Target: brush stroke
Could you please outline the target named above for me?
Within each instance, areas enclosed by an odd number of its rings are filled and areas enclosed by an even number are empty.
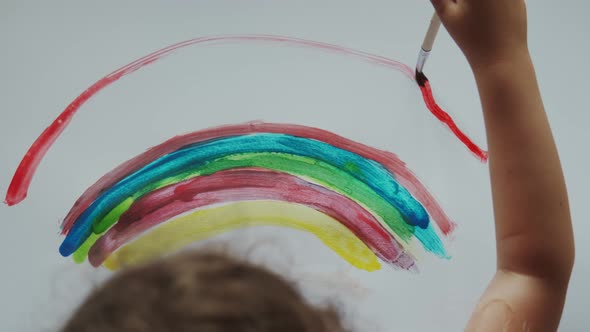
[[[151,185],[145,191],[155,190],[198,176],[208,175],[230,169],[257,168],[264,168],[293,175],[310,180],[317,184],[351,198],[370,211],[391,234],[402,243],[409,244],[413,236],[429,251],[440,257],[447,257],[442,243],[430,226],[423,233],[421,228],[416,228],[404,222],[398,210],[393,207],[364,183],[355,178],[348,173],[328,164],[309,158],[291,155],[275,153],[250,153],[248,154],[233,155],[211,161],[202,167],[175,177],[166,179],[159,184]],[[140,191],[133,196],[125,200],[133,202],[137,198],[141,197],[145,194]],[[87,241],[81,246],[87,248],[93,245],[93,241]],[[95,234],[102,234],[103,229],[95,230]],[[119,219],[116,215],[113,220]],[[98,223],[104,223],[103,219]],[[85,253],[79,254],[85,257]]]
[[[305,205],[329,216],[341,223],[372,250],[375,255],[385,262],[403,269],[411,269],[414,265],[414,259],[403,251],[402,247],[383,227],[370,212],[349,198],[291,175],[268,170],[251,168],[221,171],[211,175],[198,177],[165,187],[147,194],[137,201],[124,213],[116,224],[91,247],[88,260],[95,267],[100,266],[109,255],[123,245],[150,229],[172,218],[189,211],[213,205],[235,201],[266,200],[283,201]]]
[[[423,98],[426,105],[433,115],[440,121],[446,124],[446,125],[463,144],[476,156],[483,162],[488,161],[488,152],[482,149],[478,146],[463,132],[459,129],[452,117],[439,106],[435,101],[429,80],[423,74],[419,73],[421,78],[418,81]]]
[[[113,253],[106,261],[104,265],[108,268],[113,269],[136,264],[176,251],[194,242],[233,230],[247,227],[267,225],[287,227],[308,232],[314,235],[337,254],[352,265],[362,270],[371,271],[379,270],[381,265],[373,252],[347,228],[331,217],[306,206],[286,202],[268,201],[247,201],[233,203],[219,207],[196,211],[163,224]]]
[[[277,124],[258,122],[252,122],[243,124],[229,125],[207,129],[175,137],[159,145],[152,148],[122,164],[103,176],[80,196],[62,223],[62,234],[68,234],[74,223],[98,196],[105,190],[121,180],[129,174],[165,155],[172,153],[186,146],[224,137],[263,133],[278,133],[325,142],[337,148],[347,150],[362,157],[379,163],[392,174],[399,183],[409,191],[411,195],[423,204],[433,218],[444,235],[449,235],[456,226],[445,213],[434,197],[430,194],[426,188],[396,155],[390,152],[373,148],[321,129],[291,124]]]
[[[182,48],[199,44],[204,45],[222,42],[253,42],[294,46],[325,51],[358,59],[399,71],[412,80],[416,79],[414,72],[409,66],[388,58],[336,45],[284,36],[262,35],[229,35],[227,36],[213,36],[197,38],[174,44],[138,59],[116,70],[99,80],[89,87],[69,104],[64,110],[41,134],[30,147],[17,168],[7,191],[5,203],[11,206],[17,204],[25,199],[33,177],[40,163],[52,145],[66,128],[80,107],[100,91],[127,75],[132,73]],[[466,145],[465,136],[456,126],[448,128]],[[439,114],[439,107],[434,103],[427,102],[428,109],[435,115]],[[434,100],[431,92],[427,100]],[[448,127],[452,122],[446,121],[445,123]],[[485,160],[481,155],[476,154],[480,159]],[[473,153],[473,146],[468,146]]]
[[[397,209],[376,193],[366,184],[358,180],[348,173],[329,164],[311,158],[287,154],[267,152],[263,153],[248,153],[233,155],[209,161],[203,166],[164,180],[158,183],[152,184],[123,201],[130,203],[129,210],[121,209],[117,210],[123,215],[130,210],[131,214],[136,214],[139,207],[133,208],[134,201],[151,191],[156,191],[167,186],[184,181],[193,179],[199,176],[205,176],[228,170],[233,170],[249,168],[261,168],[292,175],[314,183],[348,197],[371,210],[373,214],[377,216],[383,225],[400,239],[405,242],[409,241],[415,231],[415,227],[406,223]],[[119,219],[119,216],[106,217],[94,224],[93,230],[97,235],[103,232]],[[435,252],[440,249],[440,244],[437,243]]]
[[[283,202],[312,209],[344,227],[380,261],[392,266],[416,272],[415,251],[420,248],[442,258],[449,258],[437,231],[438,221],[431,222],[433,206],[424,206],[411,192],[420,192],[421,184],[395,155],[356,143],[320,129],[280,124],[249,123],[240,125],[220,127],[176,137],[134,158],[106,174],[82,195],[68,215],[74,215],[74,210],[81,211],[72,223],[60,248],[60,253],[65,256],[72,255],[76,263],[88,259],[92,265],[115,266],[108,258],[119,252],[126,252],[125,256],[151,254],[133,253],[128,244],[165,226],[170,219],[194,210],[204,211],[235,202]],[[79,203],[96,196],[85,208]],[[185,243],[181,234],[175,234],[170,239],[181,238],[181,246]],[[425,189],[421,197],[431,197]],[[404,181],[409,183],[409,190],[403,185]]]
[[[429,225],[429,216],[423,206],[410,195],[380,164],[323,142],[281,134],[270,134],[265,133],[221,138],[186,147],[156,160],[131,174],[103,192],[80,216],[65,239],[60,250],[66,257],[87,239],[95,222],[103,218],[121,204],[128,204],[124,201],[136,192],[144,192],[147,183],[155,183],[188,171],[215,159],[234,154],[263,152],[280,153],[309,157],[333,165],[364,183],[400,212],[404,221],[411,225],[426,229]],[[148,185],[148,190],[158,189]]]
[[[398,210],[371,189],[368,185],[354,177],[347,172],[331,165],[311,158],[293,155],[276,153],[248,153],[246,154],[232,155],[211,161],[202,167],[179,175],[173,178],[167,178],[160,183],[149,186],[145,192],[198,176],[207,175],[228,169],[251,168],[264,168],[286,173],[306,179],[351,198],[371,211],[386,229],[390,231],[392,235],[404,243],[408,243],[415,236],[426,250],[440,257],[447,257],[443,245],[439,238],[433,230],[430,224],[424,231],[405,222]],[[142,190],[125,201],[133,200],[145,194]],[[95,230],[96,233],[100,233],[108,227],[108,225]],[[104,223],[104,218],[97,225]]]

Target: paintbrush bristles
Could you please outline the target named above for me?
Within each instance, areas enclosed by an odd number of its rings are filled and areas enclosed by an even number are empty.
[[[425,85],[428,80],[428,79],[425,74],[421,71],[416,70],[415,74],[416,80],[416,81],[420,87],[426,86]]]

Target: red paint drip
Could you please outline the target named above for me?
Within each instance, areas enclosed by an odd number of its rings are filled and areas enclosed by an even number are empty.
[[[414,72],[409,66],[388,58],[336,45],[289,37],[266,35],[231,35],[229,36],[213,36],[197,38],[174,44],[138,59],[118,69],[96,82],[70,103],[57,119],[53,121],[33,143],[21,161],[13,177],[5,198],[5,203],[11,206],[19,203],[26,198],[31,181],[40,163],[47,152],[64,130],[80,107],[101,90],[128,74],[132,73],[147,65],[152,64],[163,57],[177,50],[191,45],[216,42],[246,41],[288,45],[326,51],[347,56],[371,63],[395,69],[406,75],[409,79],[414,79]],[[430,104],[427,100],[424,89],[421,89],[428,107],[436,115],[440,112],[450,119],[450,117],[436,105],[431,93],[427,94],[429,96]],[[478,149],[468,138],[457,129],[453,121],[451,119],[452,126],[463,136],[458,136],[464,143],[468,142]],[[481,154],[477,156],[482,160],[487,160]],[[473,147],[467,146],[473,151]]]
[[[427,107],[435,117],[445,124],[462,143],[476,156],[483,162],[488,161],[488,153],[477,145],[464,133],[459,129],[452,117],[439,106],[435,101],[429,81],[426,79],[419,85],[423,96],[424,101]]]

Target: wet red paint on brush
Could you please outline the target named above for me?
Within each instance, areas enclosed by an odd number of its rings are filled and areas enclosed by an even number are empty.
[[[17,204],[26,198],[29,187],[35,172],[46,153],[64,130],[80,107],[97,93],[124,76],[155,62],[165,56],[181,48],[197,44],[216,42],[245,41],[281,44],[322,50],[348,56],[372,63],[398,70],[410,78],[414,79],[414,72],[409,66],[388,58],[352,49],[330,44],[289,37],[266,35],[240,35],[238,36],[216,36],[197,38],[175,44],[154,52],[132,62],[125,66],[118,69],[96,82],[70,103],[57,119],[53,121],[33,143],[21,161],[14,175],[6,195],[5,203],[11,206]],[[483,152],[460,131],[448,114],[439,108],[434,99],[427,85],[421,88],[427,106],[433,114],[446,123],[462,142],[468,146],[471,151],[480,151],[478,157],[485,161],[487,157],[483,158]]]
[[[459,129],[452,117],[439,106],[434,99],[432,90],[428,79],[423,72],[416,72],[416,81],[418,84],[422,93],[423,98],[426,105],[433,115],[447,126],[460,141],[474,154],[483,162],[486,162],[488,158],[488,153],[475,144],[470,138]]]

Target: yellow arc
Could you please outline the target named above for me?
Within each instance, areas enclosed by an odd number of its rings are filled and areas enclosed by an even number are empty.
[[[261,200],[259,201],[242,201],[207,209],[198,210],[190,214],[179,217],[163,224],[116,251],[104,262],[104,266],[110,269],[117,269],[124,266],[145,262],[152,258],[161,256],[178,250],[193,242],[201,240],[233,230],[247,227],[267,225],[288,227],[294,229],[308,232],[313,234],[336,253],[352,265],[360,269],[371,271],[379,270],[381,266],[377,257],[370,249],[347,228],[338,221],[331,217],[304,205],[278,201]]]

